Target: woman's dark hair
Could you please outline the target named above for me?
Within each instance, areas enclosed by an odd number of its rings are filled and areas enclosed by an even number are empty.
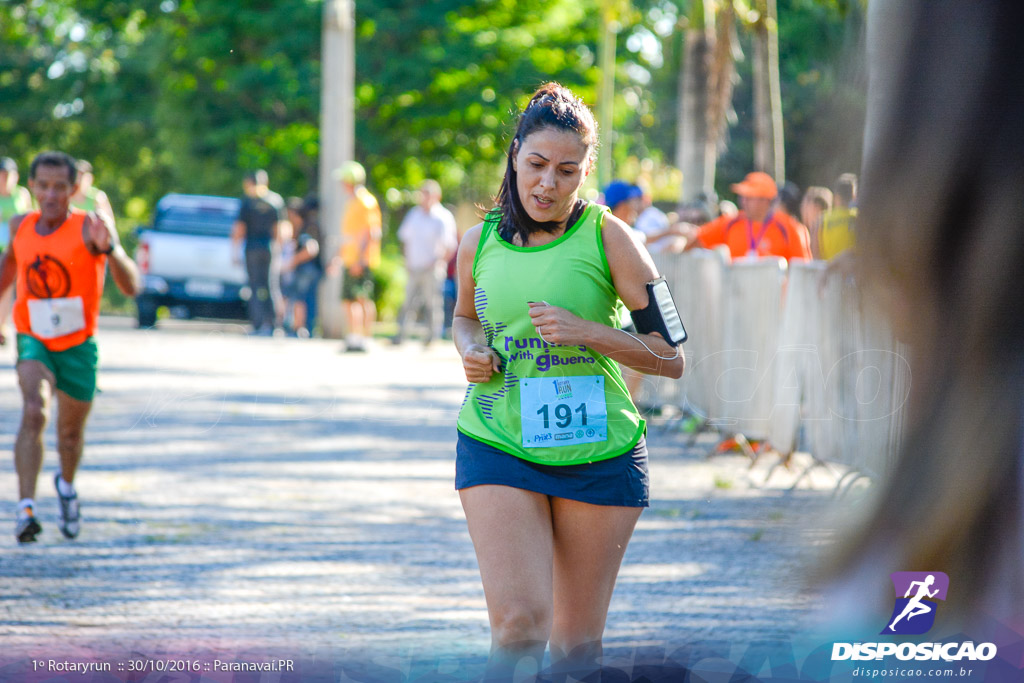
[[[589,157],[596,150],[598,139],[596,122],[590,109],[568,89],[555,82],[550,82],[541,86],[534,94],[519,118],[515,134],[508,148],[506,172],[495,201],[501,215],[498,230],[502,238],[510,242],[518,234],[523,244],[528,243],[529,234],[540,231],[552,232],[560,227],[554,222],[539,222],[530,217],[519,197],[517,185],[517,173],[512,162],[522,142],[532,133],[547,128],[575,132],[587,148]]]

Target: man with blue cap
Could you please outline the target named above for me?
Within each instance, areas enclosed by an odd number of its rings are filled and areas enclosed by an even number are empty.
[[[640,187],[621,180],[614,180],[603,190],[604,204],[609,207],[613,215],[619,218],[629,225],[633,226],[639,213],[641,198],[643,194]]]

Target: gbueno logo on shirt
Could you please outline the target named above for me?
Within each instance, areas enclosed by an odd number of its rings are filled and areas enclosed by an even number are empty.
[[[896,572],[890,575],[895,590],[895,606],[880,635],[922,635],[933,627],[938,607],[938,600],[945,601],[949,587],[949,577],[943,572]],[[971,641],[959,642],[944,642],[898,643],[892,642],[834,643],[831,660],[880,660],[888,656],[895,656],[898,660],[942,661],[985,661],[993,659],[998,651],[993,643],[976,644]]]

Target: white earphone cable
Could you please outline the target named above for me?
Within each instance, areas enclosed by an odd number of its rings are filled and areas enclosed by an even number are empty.
[[[662,356],[656,353],[639,337],[627,331],[617,327],[616,329],[639,342],[650,353],[657,358],[664,360],[674,360],[680,357],[680,349],[675,346],[675,355],[671,357]]]

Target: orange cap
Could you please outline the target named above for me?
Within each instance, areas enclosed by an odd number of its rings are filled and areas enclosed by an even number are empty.
[[[731,185],[731,189],[739,196],[758,198],[774,199],[778,192],[775,181],[767,173],[761,172],[751,172],[746,176],[742,182]]]

